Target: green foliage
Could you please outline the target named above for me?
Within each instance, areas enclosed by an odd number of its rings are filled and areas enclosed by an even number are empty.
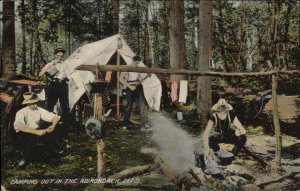
[[[280,0],[277,4],[278,12],[275,17],[277,24],[277,34],[276,45],[278,50],[274,53],[270,48],[271,44],[271,30],[270,26],[271,10],[271,1],[243,1],[243,5],[238,1],[213,1],[213,17],[212,40],[213,52],[212,56],[217,66],[216,70],[235,71],[247,71],[247,64],[252,60],[253,71],[269,70],[266,63],[266,59],[275,59],[277,66],[294,69],[299,68],[299,37],[299,29],[300,7],[296,5],[294,1]],[[71,54],[81,43],[96,41],[112,35],[113,20],[112,15],[113,11],[112,0],[80,0],[76,1],[64,0],[38,0],[38,12],[39,28],[44,55],[47,61],[53,59],[53,50],[57,47],[65,47]],[[168,1],[134,0],[120,1],[120,33],[124,35],[126,40],[135,53],[139,54],[143,57],[147,57],[147,51],[151,62],[154,67],[169,68],[169,29],[168,22],[169,10]],[[188,69],[194,70],[198,68],[198,56],[199,0],[185,0],[185,21],[186,59]],[[23,10],[25,12],[27,37],[26,41],[27,64],[34,55],[29,54],[32,28],[29,16],[29,1],[25,1],[25,10],[18,8],[18,18]],[[17,61],[21,62],[21,39],[17,37]]]
[[[260,135],[264,135],[264,128],[260,126],[256,127],[250,126],[247,128],[247,134],[259,136]]]

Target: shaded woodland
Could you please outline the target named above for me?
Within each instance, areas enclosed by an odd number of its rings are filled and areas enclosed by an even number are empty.
[[[45,179],[58,178],[87,178],[99,176],[96,166],[97,161],[97,149],[94,142],[86,136],[81,124],[73,123],[74,129],[60,144],[67,150],[62,159],[60,165],[56,166],[47,162],[47,155],[41,156],[24,170],[17,169],[16,164],[19,151],[15,150],[14,137],[9,137],[5,129],[1,129],[1,162],[1,169],[6,171],[0,176],[6,186],[12,190],[66,189],[93,190],[101,188],[112,189],[119,188],[143,190],[188,190],[194,186],[200,189],[240,190],[244,185],[253,184],[260,190],[276,189],[288,190],[299,189],[299,153],[300,101],[299,96],[300,88],[300,3],[296,0],[231,1],[227,0],[175,0],[169,1],[142,0],[3,0],[0,7],[1,79],[14,79],[16,75],[39,81],[44,79],[38,78],[39,71],[47,63],[53,59],[53,51],[60,46],[67,51],[65,58],[69,57],[79,46],[106,38],[116,34],[121,34],[135,54],[140,55],[144,63],[166,81],[189,80],[189,94],[186,104],[171,104],[163,106],[163,115],[169,116],[161,120],[163,125],[170,118],[174,119],[177,111],[182,111],[184,120],[172,125],[178,129],[183,128],[184,137],[195,141],[205,127],[211,106],[221,97],[228,99],[237,112],[248,133],[250,146],[244,148],[240,157],[234,164],[249,168],[244,174],[226,169],[222,171],[228,179],[225,185],[214,179],[208,179],[205,175],[192,170],[182,173],[165,166],[165,153],[156,151],[162,147],[151,133],[140,131],[138,122],[127,131],[123,131],[118,120],[111,119],[106,122],[108,132],[105,140],[105,169],[102,173],[107,177],[118,176],[120,171],[137,165],[147,169],[143,173],[133,176],[142,179],[142,184],[114,185],[81,184],[75,185],[30,185],[16,184],[12,185],[9,181],[26,177],[35,178],[43,173]],[[276,179],[260,180],[272,171],[274,159],[278,166],[284,166],[285,173],[275,170]],[[274,104],[278,101],[279,110],[274,118]],[[250,77],[243,74],[252,72],[258,74]],[[1,102],[1,116],[4,116],[4,106]],[[188,75],[179,75],[185,69]],[[206,73],[197,76],[192,72]],[[6,90],[1,83],[1,92]],[[238,179],[230,179],[238,175]],[[260,73],[270,72],[266,75]],[[260,145],[266,145],[263,149]]]

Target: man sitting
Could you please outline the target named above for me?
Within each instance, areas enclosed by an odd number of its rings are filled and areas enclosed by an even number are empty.
[[[58,122],[60,117],[44,109],[37,106],[37,103],[40,101],[36,94],[28,92],[23,94],[24,100],[22,104],[27,106],[17,112],[14,123],[14,127],[16,131],[20,146],[22,154],[22,158],[18,166],[20,167],[24,166],[29,158],[30,152],[30,146],[34,144],[39,141],[48,141],[49,143],[50,153],[54,154],[58,154],[58,149],[57,130],[56,126]],[[42,120],[46,122],[51,122],[51,125],[44,129],[41,126]]]
[[[246,142],[247,138],[246,135],[246,131],[235,114],[233,112],[233,107],[227,103],[225,99],[219,99],[218,103],[213,106],[212,109],[213,113],[210,118],[208,122],[205,130],[203,136],[204,152],[205,156],[209,156],[211,154],[210,149],[216,152],[220,150],[219,143],[226,143],[235,144],[231,152],[234,156],[238,156],[237,155]]]

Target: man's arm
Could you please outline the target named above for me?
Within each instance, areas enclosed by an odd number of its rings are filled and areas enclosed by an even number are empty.
[[[148,78],[151,77],[151,74],[149,73],[147,74],[145,74],[147,75],[143,78],[139,80],[141,84],[142,83]]]
[[[236,116],[233,121],[233,123],[237,129],[236,133],[235,131],[236,136],[243,135],[241,134],[246,134],[246,131],[242,124],[240,122],[238,118]]]
[[[44,135],[46,132],[46,130],[40,130],[34,129],[26,125],[19,125],[18,128],[20,131],[33,134],[40,136]]]
[[[119,80],[123,85],[127,87],[133,91],[137,88],[136,87],[129,84],[128,83],[126,79],[125,78],[124,74],[122,73],[121,72],[119,79]]]
[[[39,77],[43,76],[47,71],[49,68],[53,66],[53,64],[51,63],[49,63],[45,65],[42,69],[39,74]]]
[[[209,154],[210,149],[209,146],[209,135],[213,127],[214,122],[210,120],[209,120],[203,134],[203,141],[204,153],[207,157]]]
[[[52,124],[45,130],[49,133],[52,132],[55,128],[59,120],[59,117],[56,115],[55,115],[52,120]]]

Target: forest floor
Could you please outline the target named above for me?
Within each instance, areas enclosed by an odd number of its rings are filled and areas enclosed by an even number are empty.
[[[1,183],[8,191],[35,190],[100,190],[136,190],[179,190],[178,186],[173,183],[174,181],[156,168],[144,174],[133,177],[126,182],[115,184],[97,184],[78,182],[83,179],[97,179],[97,152],[96,141],[91,139],[87,136],[83,127],[73,129],[61,140],[60,145],[64,152],[57,164],[51,164],[49,155],[44,145],[37,145],[31,161],[28,165],[21,169],[17,167],[20,158],[20,154],[14,139],[8,137],[5,130],[1,127]],[[156,155],[160,153],[167,157],[168,163],[181,173],[195,168],[194,150],[201,142],[199,136],[202,130],[192,119],[180,123],[171,118],[168,112],[163,113],[154,113],[150,115],[153,126],[149,131],[142,131],[140,125],[133,125],[127,130],[122,130],[122,123],[117,121],[107,121],[105,124],[108,130],[105,139],[105,178],[125,169],[148,164],[153,165]],[[222,168],[222,172],[227,173],[225,185],[217,189],[229,190],[251,189],[264,190],[295,190],[300,189],[299,181],[300,165],[300,140],[291,136],[283,135],[282,166],[283,170],[277,171],[271,170],[275,153],[275,136],[266,135],[261,127],[248,127],[247,149],[249,147],[254,156],[243,150],[232,164]],[[215,190],[214,184],[200,185],[191,181],[189,188],[193,190]],[[230,150],[230,145],[222,145],[222,149]],[[59,179],[63,180],[63,183],[54,183]],[[288,103],[281,106],[290,108]],[[295,110],[298,116],[299,106]],[[266,162],[267,166],[262,165],[262,161]],[[33,182],[21,182],[25,180],[30,180]],[[236,171],[243,171],[243,175]],[[262,160],[256,159],[255,155]]]

